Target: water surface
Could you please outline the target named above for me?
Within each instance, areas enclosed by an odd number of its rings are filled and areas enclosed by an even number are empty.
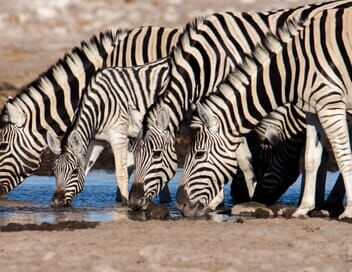
[[[73,203],[72,208],[68,208],[54,209],[50,207],[50,201],[55,189],[55,181],[54,177],[49,176],[32,176],[28,178],[19,186],[9,194],[7,200],[0,200],[0,226],[10,223],[33,224],[39,224],[43,222],[54,223],[66,221],[80,221],[93,222],[116,221],[123,218],[130,218],[140,220],[144,219],[143,215],[133,214],[129,212],[128,208],[121,206],[115,202],[116,186],[115,175],[113,172],[99,171],[92,171],[86,178],[84,191],[77,196]],[[179,180],[183,169],[178,169],[175,176],[169,183],[169,188],[172,198],[172,202],[167,205],[174,220],[182,217],[175,207],[175,198]],[[300,194],[301,182],[299,178],[280,199],[279,203],[296,205]],[[209,218],[216,221],[226,221],[231,222],[235,219],[222,211],[212,213]],[[225,192],[225,206],[223,210],[232,206],[232,200],[230,194],[230,186],[227,184]],[[334,184],[337,174],[328,174],[326,196],[327,196]]]

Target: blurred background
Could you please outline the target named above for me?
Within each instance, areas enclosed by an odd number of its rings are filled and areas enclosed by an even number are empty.
[[[219,11],[229,10],[248,11],[263,11],[297,6],[318,1],[314,0],[189,0],[102,0],[98,1],[90,0],[0,0],[0,111],[8,95],[15,96],[21,87],[29,83],[72,48],[78,45],[81,40],[88,40],[91,36],[107,29],[128,28],[144,25],[156,25],[174,27],[181,27],[196,17]],[[104,157],[99,160],[96,167],[100,168],[103,164],[109,168],[113,168],[113,161],[110,152],[105,152]],[[41,173],[50,175],[51,163],[51,157],[43,165]],[[182,144],[188,141],[181,138],[178,143]],[[180,164],[184,157],[180,153]],[[185,150],[184,146],[180,149]]]

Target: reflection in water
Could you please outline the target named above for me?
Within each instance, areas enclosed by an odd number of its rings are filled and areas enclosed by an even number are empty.
[[[76,221],[97,222],[116,221],[128,218],[135,220],[146,220],[145,213],[130,212],[127,207],[123,207],[115,203],[115,195],[116,189],[115,174],[112,172],[98,171],[93,171],[87,177],[84,191],[74,200],[72,208],[68,208],[54,209],[50,207],[50,201],[55,189],[55,181],[54,177],[44,177],[34,176],[30,177],[21,185],[8,195],[8,199],[0,199],[0,227],[9,223],[32,224],[39,224],[43,222],[53,223],[52,224],[65,221]],[[227,185],[225,192],[225,204],[221,211],[213,212],[206,216],[206,219],[218,222],[235,222],[236,218],[232,216],[227,212],[232,205],[229,185]],[[170,211],[170,218],[176,220],[182,218],[180,212],[176,209],[175,200],[178,183],[181,173],[181,169],[177,170],[175,178],[168,184],[173,201],[167,205]],[[280,198],[279,203],[284,204],[292,204],[296,205],[300,194],[301,183],[297,182]],[[332,174],[328,178],[326,195],[330,191],[336,179],[337,174]]]

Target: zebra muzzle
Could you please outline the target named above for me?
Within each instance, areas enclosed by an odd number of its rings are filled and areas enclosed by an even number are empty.
[[[56,191],[53,196],[51,202],[51,207],[55,208],[66,207],[70,207],[70,203],[67,201],[66,200],[65,191]]]
[[[135,211],[144,210],[146,210],[147,209],[150,202],[150,200],[149,198],[145,196],[144,185],[143,183],[133,183],[132,186],[129,196],[129,199],[128,204],[131,209]]]

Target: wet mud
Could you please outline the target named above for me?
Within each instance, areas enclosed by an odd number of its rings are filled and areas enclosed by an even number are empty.
[[[44,222],[40,224],[28,224],[10,223],[5,226],[0,227],[0,232],[8,232],[29,231],[71,231],[81,229],[95,228],[100,223],[98,222],[83,222],[71,221],[67,221],[65,222],[61,222],[53,224],[45,222]]]

